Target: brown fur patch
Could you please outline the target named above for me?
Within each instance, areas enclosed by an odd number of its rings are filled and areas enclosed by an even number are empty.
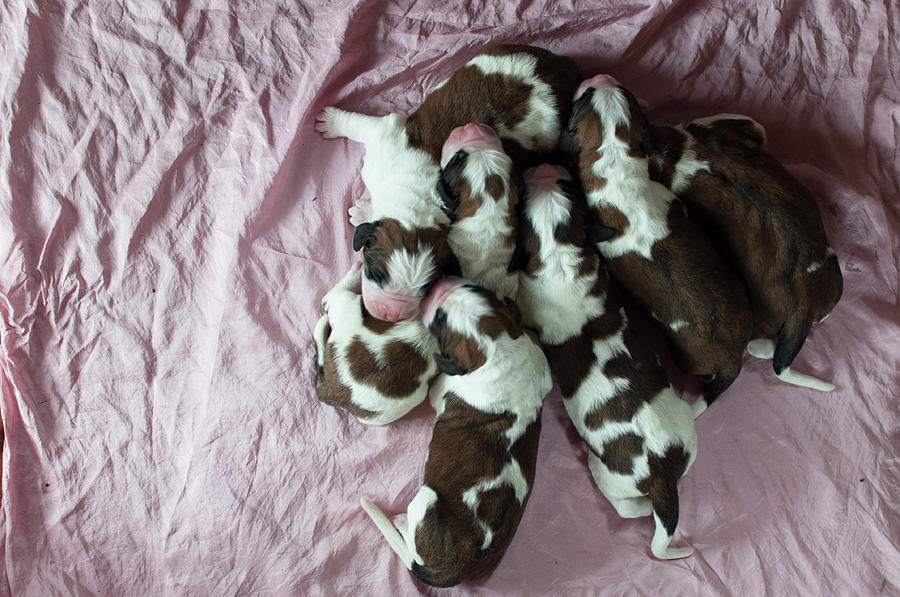
[[[626,329],[624,338],[629,354],[619,353],[604,364],[603,374],[609,379],[628,379],[628,386],[588,413],[585,417],[585,425],[591,429],[598,429],[610,422],[619,422],[630,421],[645,403],[649,402],[660,392],[669,385],[664,372],[655,355],[641,342],[636,337],[631,330]]]
[[[492,174],[485,179],[485,190],[488,195],[497,201],[501,200],[506,194],[506,185],[502,177],[497,174]]]
[[[615,334],[622,324],[622,317],[617,309],[608,309],[604,315],[591,319],[584,324],[580,334],[558,345],[544,344],[544,350],[551,368],[555,374],[564,398],[573,396],[587,376],[596,362],[596,358],[593,352],[593,342],[598,339],[606,338]]]
[[[483,289],[479,289],[482,295],[488,300],[493,314],[482,316],[479,321],[477,327],[478,331],[488,336],[493,340],[499,338],[501,334],[505,332],[513,339],[518,338],[522,333],[522,329],[515,321],[515,317],[508,307],[492,293]]]
[[[377,413],[358,407],[352,400],[352,390],[341,382],[336,363],[333,344],[327,343],[325,351],[323,373],[316,384],[317,395],[320,401],[335,407],[343,408],[356,417],[362,419],[367,419],[375,417]]]
[[[630,476],[633,472],[633,458],[643,453],[643,448],[644,438],[640,435],[631,432],[627,432],[615,438],[604,443],[602,447],[603,453],[600,458],[610,471]]]
[[[384,396],[392,398],[405,398],[419,388],[420,377],[427,369],[428,363],[411,344],[395,339],[383,346],[382,363],[377,359],[375,354],[357,337],[347,348],[346,357],[351,375],[360,383],[373,387]]]

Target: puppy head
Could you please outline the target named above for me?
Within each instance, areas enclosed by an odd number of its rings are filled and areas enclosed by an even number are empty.
[[[518,309],[512,301],[506,303],[499,301],[493,293],[459,278],[441,279],[432,289],[422,306],[422,321],[436,338],[441,352],[435,355],[438,366],[445,374],[456,375],[470,373],[485,364],[491,357],[498,339],[505,333],[515,340],[523,333],[517,315]]]
[[[406,320],[416,315],[422,300],[437,280],[445,274],[459,274],[459,266],[447,242],[447,231],[446,227],[408,228],[395,219],[386,218],[357,226],[353,240],[354,251],[363,249],[364,274],[361,287],[364,304],[369,312],[377,318],[394,322]]]
[[[635,96],[610,76],[601,74],[583,81],[576,92],[572,115],[561,139],[562,148],[572,154],[593,150],[606,146],[624,146],[632,157],[646,157],[652,149],[649,123],[641,110],[639,103]]]
[[[509,195],[511,208],[518,201],[518,195],[510,183],[512,167],[512,161],[504,151],[500,140],[491,128],[482,124],[470,123],[452,131],[443,146],[441,161],[441,174],[438,186],[438,194],[445,208],[454,218],[472,217],[485,200],[499,201]]]

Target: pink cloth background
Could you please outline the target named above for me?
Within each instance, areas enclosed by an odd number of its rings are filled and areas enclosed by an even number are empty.
[[[767,126],[771,151],[818,194],[827,231],[845,272],[845,295],[828,321],[813,331],[795,367],[834,381],[839,390],[827,395],[776,383],[768,363],[748,359],[738,382],[698,422],[699,456],[682,482],[679,539],[698,550],[687,560],[660,563],[649,556],[650,520],[620,520],[591,483],[584,453],[554,390],[546,401],[536,485],[521,527],[499,570],[481,586],[452,589],[445,594],[900,594],[900,451],[898,272],[899,13],[894,2],[779,1],[778,6],[684,0],[597,2],[588,10],[570,2],[471,2],[458,9],[439,1],[180,3],[9,0],[0,9],[0,280],[2,417],[5,433],[0,521],[0,593],[19,595],[416,594],[420,590],[357,505],[363,494],[396,513],[419,487],[433,415],[426,405],[387,428],[369,428],[315,400],[311,336],[322,296],[354,260],[345,208],[365,192],[359,176],[362,148],[344,141],[325,141],[312,129],[315,113],[328,104],[376,114],[415,108],[429,89],[490,42],[530,42],[575,57],[585,76],[608,71],[651,104],[650,117],[661,124],[722,111],[748,113]]]

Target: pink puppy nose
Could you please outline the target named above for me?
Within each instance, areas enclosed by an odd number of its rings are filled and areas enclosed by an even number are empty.
[[[576,99],[582,95],[589,87],[614,86],[621,85],[616,79],[609,75],[605,74],[599,74],[582,82],[578,88],[575,95]]]
[[[536,167],[527,169],[524,174],[525,181],[529,185],[539,181],[555,181],[560,178],[569,179],[570,176],[567,170],[561,166],[544,163]]]
[[[502,144],[493,129],[487,125],[472,122],[452,130],[442,149],[441,166],[444,167],[454,154],[462,148],[471,151],[488,150],[495,150],[502,151]]]

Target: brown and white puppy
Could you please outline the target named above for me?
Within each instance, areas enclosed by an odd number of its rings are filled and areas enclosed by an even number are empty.
[[[360,501],[391,547],[419,580],[433,586],[445,587],[487,576],[496,568],[510,543],[520,521],[534,481],[543,399],[552,386],[549,368],[540,348],[515,320],[512,310],[488,291],[454,277],[439,281],[423,304],[423,321],[432,331],[440,346],[439,363],[445,374],[438,377],[429,395],[437,416],[425,466],[424,483],[405,512],[392,522],[367,498]]]
[[[512,158],[540,155],[556,149],[560,130],[569,117],[570,98],[580,79],[573,61],[534,46],[502,45],[485,49],[434,90],[411,116],[397,114],[375,117],[328,107],[319,115],[316,127],[326,138],[345,137],[364,144],[367,150],[361,174],[372,198],[371,204],[359,203],[351,208],[351,223],[359,227],[354,238],[354,250],[364,249],[366,284],[362,287],[365,304],[376,317],[396,321],[412,318],[430,285],[443,275],[457,273],[445,243],[449,221],[436,195],[441,148],[453,129],[470,122],[480,122],[495,129]],[[427,242],[420,242],[418,230],[431,230]],[[391,220],[390,227],[382,227],[385,220]],[[444,242],[431,242],[440,237]]]
[[[438,372],[432,355],[438,347],[434,338],[417,317],[397,324],[374,318],[364,306],[361,295],[361,263],[356,263],[339,283],[325,295],[322,301],[324,312],[315,329],[314,338],[317,358],[316,389],[319,399],[324,403],[345,409],[365,424],[382,425],[393,422],[425,400],[430,382]]]
[[[695,223],[688,219],[684,204],[666,187],[650,179],[648,168],[650,145],[649,126],[633,95],[607,75],[600,75],[581,83],[567,132],[567,144],[577,156],[579,175],[587,196],[589,224],[602,226],[589,229],[589,235],[606,261],[610,273],[660,324],[672,346],[676,362],[690,373],[707,376],[702,398],[708,404],[727,388],[740,373],[743,352],[752,331],[752,317],[749,302],[741,281],[725,265],[709,239]]]
[[[504,151],[499,139],[491,128],[477,123],[470,123],[452,131],[443,147],[441,176],[438,186],[438,193],[453,220],[449,234],[449,245],[459,261],[462,276],[494,292],[498,297],[515,299],[518,285],[518,273],[508,271],[516,245],[518,189],[513,182],[513,162]]]
[[[527,189],[520,232],[521,253],[526,258],[521,272],[519,298],[523,321],[538,330],[542,346],[561,389],[567,413],[590,450],[589,466],[596,484],[622,517],[631,518],[653,514],[656,526],[651,545],[652,554],[661,559],[685,557],[693,553],[693,548],[669,548],[679,517],[677,482],[687,471],[696,456],[697,438],[693,423],[694,409],[675,395],[658,360],[632,330],[617,293],[599,257],[586,236],[584,199],[563,167],[544,165],[526,172]],[[697,402],[698,414],[703,403]]]
[[[778,377],[786,382],[825,391],[835,389],[831,384],[791,370],[790,366],[803,344],[812,326],[828,316],[840,298],[843,287],[841,271],[836,255],[829,245],[814,196],[765,150],[765,132],[762,126],[747,116],[722,114],[696,120],[685,126],[653,128],[654,144],[651,162],[651,175],[674,191],[687,205],[691,218],[700,224],[727,263],[742,279],[747,289],[753,313],[754,329],[747,351],[760,358],[773,358],[773,367]]]

